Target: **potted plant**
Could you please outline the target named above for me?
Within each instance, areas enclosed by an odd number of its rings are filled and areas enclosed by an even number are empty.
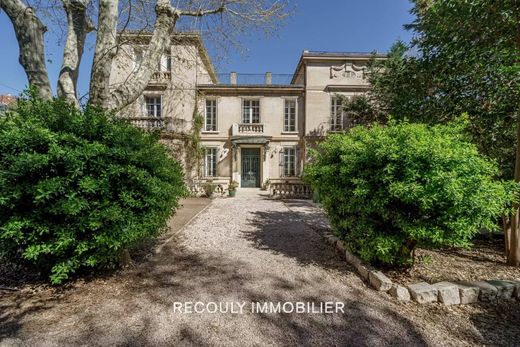
[[[230,198],[231,197],[235,197],[236,195],[236,191],[239,185],[239,183],[235,181],[232,181],[229,185],[228,190]]]
[[[264,183],[262,187],[262,190],[269,190],[270,185],[270,181],[268,178]]]
[[[210,182],[209,182],[204,185],[204,190],[206,197],[210,198],[214,197],[214,193],[216,189],[217,186],[214,184]]]

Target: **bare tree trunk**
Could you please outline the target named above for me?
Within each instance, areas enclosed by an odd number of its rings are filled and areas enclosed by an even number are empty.
[[[10,19],[13,25],[19,46],[19,61],[26,73],[30,85],[36,87],[40,97],[47,99],[52,99],[52,94],[48,74],[45,62],[44,39],[44,34],[47,29],[35,14],[34,10],[30,7],[26,5],[20,0],[0,0],[0,9],[4,10]]]
[[[511,230],[509,244],[509,253],[507,259],[508,264],[515,266],[520,266],[520,207],[519,202],[515,201],[514,206],[514,213],[511,220]],[[514,177],[515,182],[520,183],[520,120],[517,125],[517,138],[516,157]]]
[[[67,33],[63,56],[63,60],[59,76],[57,87],[57,92],[58,96],[63,97],[79,108],[79,101],[77,97],[77,87],[78,71],[83,52],[86,35],[92,28],[87,15],[86,10],[90,0],[62,0],[67,17]]]
[[[89,104],[108,110],[110,99],[110,92],[109,85],[113,59],[116,53],[118,10],[118,0],[99,0],[99,13],[96,45],[91,75]]]
[[[165,47],[169,46],[171,37],[176,21],[180,13],[173,9],[169,0],[157,0],[156,13],[157,17],[151,39],[139,70],[134,74],[123,84],[111,92],[111,100],[109,106],[111,109],[120,110],[135,101],[142,93],[156,69],[161,57],[164,52]]]

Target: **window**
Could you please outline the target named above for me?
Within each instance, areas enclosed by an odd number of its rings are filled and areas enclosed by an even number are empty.
[[[333,131],[338,131],[343,130],[344,126],[344,114],[342,104],[342,100],[338,97],[332,97],[331,102],[331,117],[330,130]]]
[[[167,54],[161,56],[157,65],[156,72],[170,72],[171,70],[172,64],[172,60],[171,56],[167,53]]]
[[[206,177],[216,177],[217,175],[217,148],[213,148],[207,147],[209,148],[205,148],[204,153],[202,166],[203,172],[203,176]]]
[[[284,131],[289,132],[295,132],[296,130],[296,100],[287,99],[285,100],[284,113]]]
[[[297,176],[298,170],[298,149],[291,147],[285,147],[281,153],[280,152],[281,156],[280,160],[282,169],[281,177],[292,177]]]
[[[146,106],[147,116],[152,117],[161,117],[162,113],[161,96],[145,96]]]
[[[205,112],[205,121],[204,130],[207,131],[217,131],[217,100],[213,99],[208,99],[207,101],[206,99]]]
[[[260,123],[260,104],[259,100],[243,100],[243,106],[242,123]]]

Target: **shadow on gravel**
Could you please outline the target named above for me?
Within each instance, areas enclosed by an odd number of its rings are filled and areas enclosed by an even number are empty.
[[[509,302],[502,302],[497,305],[480,303],[477,309],[479,312],[471,315],[471,322],[480,333],[484,341],[483,345],[494,346],[520,346],[520,326],[518,322],[520,321],[520,303],[513,300]]]
[[[245,238],[252,242],[256,248],[282,254],[288,257],[296,259],[301,265],[313,264],[325,268],[333,268],[338,269],[339,257],[334,249],[324,242],[323,238],[319,234],[313,230],[304,222],[299,214],[289,211],[283,212],[274,211],[262,212],[254,212],[249,222],[254,228],[253,231],[245,232]],[[347,263],[341,263],[341,269],[348,269]]]
[[[89,282],[86,286],[67,291],[59,301],[34,306],[30,303],[12,303],[2,302],[2,317],[9,317],[2,321],[2,338],[10,337],[29,345],[45,342],[50,345],[140,345],[211,346],[220,345],[235,346],[268,345],[290,346],[401,345],[427,345],[424,340],[411,322],[399,313],[380,305],[380,300],[373,302],[359,298],[355,290],[348,293],[338,291],[317,280],[306,280],[298,278],[286,278],[270,272],[263,273],[246,263],[221,254],[217,251],[202,255],[188,250],[175,240],[159,254],[135,269],[109,279],[104,285]],[[172,312],[172,304],[177,301],[244,301],[248,303],[269,301],[273,302],[300,301],[310,302],[341,301],[345,302],[345,314],[322,314],[270,313],[234,315],[230,314],[181,314]],[[302,261],[317,262],[314,255],[307,257],[296,254]],[[304,253],[308,248],[300,248]]]

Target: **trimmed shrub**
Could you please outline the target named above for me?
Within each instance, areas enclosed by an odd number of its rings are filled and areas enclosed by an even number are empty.
[[[497,220],[506,210],[515,195],[516,185],[512,182],[493,180],[498,171],[494,162],[478,154],[476,147],[467,140],[462,123],[432,126],[390,122],[388,126],[355,127],[346,134],[331,135],[311,153],[311,162],[306,169],[306,179],[320,194],[320,199],[336,232],[345,239],[347,246],[368,262],[393,266],[410,266],[413,262],[413,250],[417,247],[469,247],[474,236],[482,229],[497,230]]]
[[[136,129],[127,122],[91,108],[81,112],[60,99],[48,102],[32,98],[20,101],[15,111],[0,118],[0,252],[16,259],[24,258],[57,285],[79,269],[115,267],[123,251],[131,248],[141,241],[157,236],[164,228],[169,217],[177,206],[179,198],[186,194],[181,166],[169,156],[166,148],[158,143],[159,135]]]

